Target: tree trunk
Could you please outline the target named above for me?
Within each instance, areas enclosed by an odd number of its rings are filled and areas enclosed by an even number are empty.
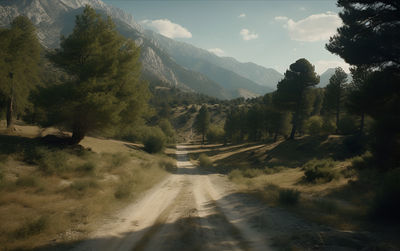
[[[204,141],[205,135],[204,136],[205,133],[203,131],[202,136],[202,145],[204,145]]]
[[[340,115],[340,101],[341,93],[340,88],[341,88],[339,85],[339,91],[338,96],[336,102],[336,131],[337,135],[339,133],[339,129]]]
[[[70,142],[71,145],[77,145],[85,136],[85,130],[84,130],[81,128],[76,126],[76,127],[73,128],[73,132]]]
[[[297,130],[296,125],[298,123],[294,122],[292,128],[289,139],[294,139],[295,134],[296,132],[296,128]]]
[[[364,125],[365,115],[363,111],[361,115],[360,128],[360,134],[362,134],[364,129]]]
[[[14,119],[13,115],[14,111],[14,100],[13,96],[11,96],[8,101],[7,106],[7,112],[6,116],[7,124],[7,128],[11,128],[12,127],[14,123]]]
[[[274,142],[276,142],[278,137],[278,133],[276,131],[274,137]]]

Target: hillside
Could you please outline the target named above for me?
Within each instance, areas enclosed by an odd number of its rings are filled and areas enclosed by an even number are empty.
[[[76,15],[81,13],[86,4],[93,6],[96,10],[106,15],[110,15],[113,19],[117,26],[117,30],[126,37],[133,39],[141,48],[141,61],[143,65],[143,77],[152,82],[162,82],[167,83],[171,86],[180,88],[186,91],[192,91],[205,94],[214,97],[222,99],[229,99],[239,97],[244,93],[247,97],[250,96],[262,95],[273,90],[270,88],[264,87],[232,71],[227,67],[223,68],[217,65],[221,63],[213,64],[208,61],[201,62],[201,66],[195,67],[191,64],[186,64],[175,57],[163,46],[155,40],[156,35],[149,35],[149,32],[145,32],[139,24],[135,22],[132,16],[119,9],[107,5],[100,0],[91,0],[59,1],[45,0],[41,1],[37,0],[20,0],[14,1],[0,0],[0,26],[7,26],[12,19],[18,15],[24,15],[29,17],[37,28],[38,36],[41,43],[48,48],[58,48],[61,35],[67,36],[71,33]],[[184,59],[191,59],[185,63],[197,61],[199,59],[193,55]],[[256,75],[250,66],[247,73],[248,76]],[[171,40],[170,43],[174,44],[175,48],[179,47],[181,43]],[[196,50],[203,51],[203,50],[191,46]],[[223,65],[230,65],[227,60]],[[264,74],[261,78],[268,79]],[[216,65],[214,70],[209,70]],[[271,83],[275,81],[274,77]]]

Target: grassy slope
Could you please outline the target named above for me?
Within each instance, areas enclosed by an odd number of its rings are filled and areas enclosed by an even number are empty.
[[[368,214],[376,191],[376,186],[373,181],[377,174],[366,170],[362,173],[357,173],[351,166],[354,156],[343,144],[344,137],[339,136],[319,137],[311,137],[307,136],[293,141],[283,141],[261,144],[257,143],[225,146],[221,145],[193,146],[194,152],[190,158],[197,159],[201,153],[207,154],[214,165],[206,169],[209,171],[228,174],[231,180],[237,184],[243,192],[251,193],[265,201],[271,206],[281,206],[311,221],[338,229],[348,231],[368,230],[378,233],[384,229],[384,234],[377,234],[383,239],[396,243],[395,230],[373,224]],[[332,170],[335,174],[335,178],[329,182],[318,181],[314,183],[304,182],[304,170],[301,166],[314,159],[321,159],[333,165]],[[280,199],[282,192],[287,189],[300,191],[299,203],[285,203]],[[364,181],[365,175],[369,175],[368,179]]]
[[[49,129],[43,131],[33,126],[16,126],[16,131],[8,136],[3,129],[0,136],[0,246],[6,250],[18,248],[31,248],[59,241],[73,241],[84,237],[86,233],[96,227],[93,223],[97,220],[129,203],[164,177],[167,173],[166,169],[174,165],[174,161],[164,155],[150,155],[140,150],[140,146],[125,142],[87,137],[82,141],[83,148],[60,148],[44,144],[34,137],[57,131]]]

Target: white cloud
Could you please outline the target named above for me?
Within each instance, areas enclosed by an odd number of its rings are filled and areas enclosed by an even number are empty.
[[[300,7],[299,10],[304,11],[307,9],[304,7]]]
[[[241,37],[242,35],[243,40],[247,40],[245,41],[256,39],[258,38],[258,34],[257,34],[253,32],[251,32],[247,29],[242,29],[240,32]]]
[[[140,23],[149,28],[154,30],[163,35],[170,38],[191,38],[192,36],[191,32],[190,32],[185,28],[178,24],[174,23],[167,19],[160,19],[156,20],[144,20],[140,22]]]
[[[324,72],[329,68],[333,68],[340,67],[346,72],[349,72],[349,69],[350,65],[343,61],[327,60],[320,60],[315,63],[315,69],[318,74],[322,74]]]
[[[237,17],[241,18],[245,18],[246,16],[246,14],[244,13],[241,14]]]
[[[301,41],[312,42],[324,40],[327,40],[336,33],[336,29],[342,25],[342,21],[336,13],[330,12],[320,14],[316,14],[309,16],[304,19],[297,21],[297,22],[289,18],[284,26],[288,31],[289,35],[292,40]]]
[[[289,19],[288,17],[284,16],[276,16],[274,19],[277,21],[285,21]]]
[[[222,49],[218,48],[212,48],[207,50],[212,53],[213,53],[218,56],[221,57],[225,55],[225,53]]]

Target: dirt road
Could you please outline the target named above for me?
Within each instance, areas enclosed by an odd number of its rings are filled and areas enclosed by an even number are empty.
[[[226,178],[216,174],[206,173],[196,168],[188,159],[187,153],[183,146],[177,146],[177,152],[178,168],[176,173],[171,175],[165,180],[150,190],[139,200],[125,209],[113,218],[108,220],[100,229],[91,235],[89,239],[78,246],[73,250],[186,250],[271,250],[267,236],[259,229],[257,219],[262,208],[249,205],[235,190]]]

